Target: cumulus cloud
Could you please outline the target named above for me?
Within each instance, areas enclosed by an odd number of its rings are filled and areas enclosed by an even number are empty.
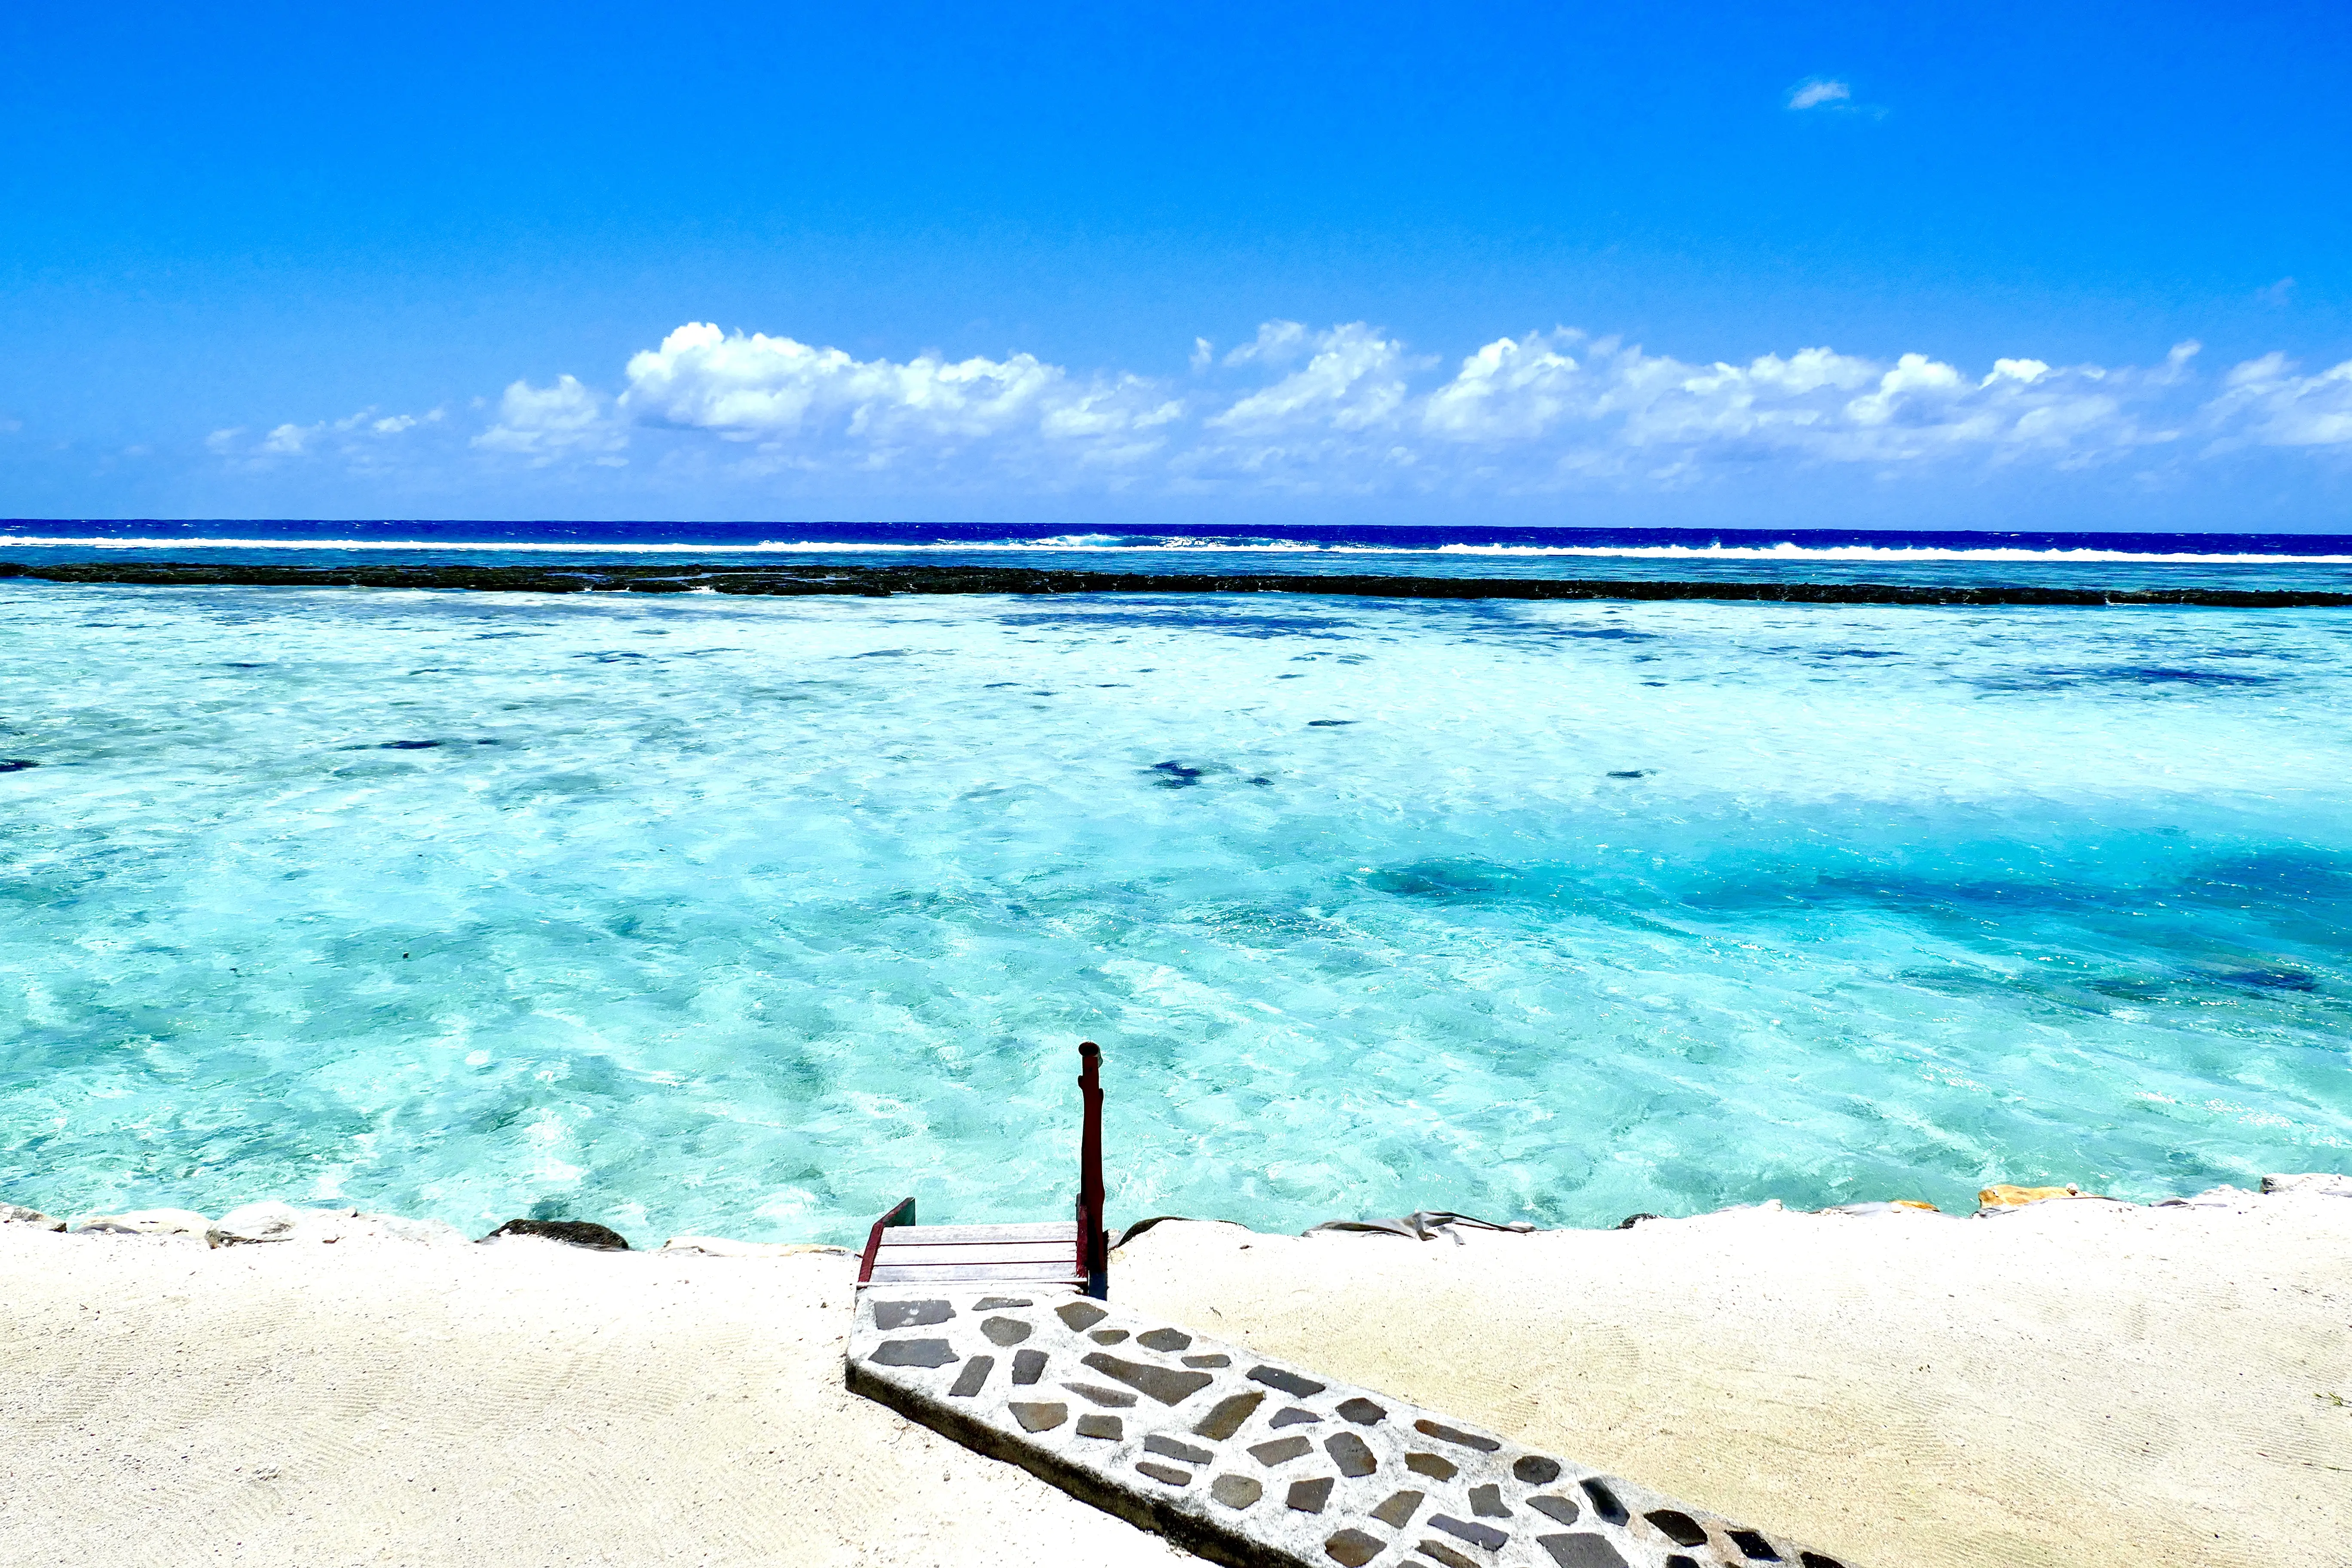
[[[1412,366],[1402,343],[1360,322],[1313,334],[1297,322],[1277,321],[1262,326],[1256,341],[1228,354],[1227,365],[1260,363],[1281,364],[1307,362],[1271,385],[1243,397],[1206,421],[1212,427],[1240,431],[1265,431],[1304,424],[1342,431],[1362,430],[1388,420],[1406,398],[1405,372]]]
[[[878,437],[896,432],[948,439],[990,435],[1022,418],[1064,374],[1024,353],[999,362],[979,357],[951,363],[928,353],[904,363],[856,360],[839,349],[812,347],[785,336],[728,334],[715,325],[697,322],[677,328],[655,350],[640,353],[628,361],[623,403],[642,421],[709,430],[737,440],[800,433],[811,426],[840,422],[851,434]]]
[[[1074,370],[1027,353],[860,358],[842,349],[689,321],[627,361],[611,391],[566,374],[541,386],[518,379],[486,410],[468,444],[483,463],[520,469],[615,467],[640,458],[651,475],[730,476],[746,481],[826,475],[900,487],[1141,489],[1173,494],[1538,494],[1590,487],[1685,488],[1775,470],[1962,474],[2034,465],[2059,470],[2137,464],[2141,472],[2255,447],[2352,452],[2352,363],[2312,372],[2276,353],[2200,376],[2194,341],[2146,365],[2065,363],[2019,352],[1970,365],[1922,351],[1864,355],[1817,343],[1736,360],[1687,358],[1564,327],[1497,338],[1449,363],[1361,321],[1318,327],[1277,319],[1221,356],[1201,337],[1171,374]],[[457,440],[412,445],[444,412],[383,414],[371,407],[340,420],[216,431],[209,445],[230,462],[254,467],[336,459],[358,468],[446,459]]]
[[[1433,392],[1423,405],[1422,423],[1431,434],[1454,440],[1496,442],[1532,439],[1570,416],[1591,416],[1593,383],[1572,351],[1583,334],[1563,330],[1551,334],[1531,333],[1522,340],[1499,339],[1465,359],[1452,382]]]
[[[476,448],[523,457],[533,466],[545,467],[569,456],[582,456],[601,466],[619,466],[626,461],[618,452],[625,444],[625,432],[619,422],[608,416],[605,399],[567,373],[545,388],[536,388],[521,379],[509,384],[501,397],[497,422],[472,440]]]
[[[1054,447],[1082,464],[1118,464],[1146,455],[1162,443],[1161,428],[1179,417],[1184,405],[1146,377],[1125,374],[1080,379],[1028,353],[953,360],[930,353],[906,361],[858,360],[840,349],[814,347],[788,337],[726,332],[714,324],[694,322],[675,330],[659,347],[631,357],[617,410],[639,425],[705,432],[806,463],[843,459],[871,468],[943,459],[981,443]]]
[[[1972,454],[2000,463],[2032,454],[2079,466],[2175,437],[2178,432],[2133,410],[2132,393],[2159,380],[2092,366],[2055,368],[2035,358],[2002,358],[1980,377],[1922,353],[1903,353],[1891,364],[1820,346],[1731,363],[1695,364],[1611,339],[1587,342],[1579,332],[1557,331],[1498,340],[1465,359],[1450,382],[1432,391],[1420,405],[1420,426],[1433,438],[1493,449],[1549,450],[1558,465],[1580,472],[1685,469],[1695,464],[1782,456],[1817,462],[1899,464]]]
[[[1193,442],[1171,458],[1170,476],[1178,488],[1191,489],[1241,484],[1306,492],[1362,493],[1391,481],[1419,461],[1406,436],[1412,376],[1434,365],[1435,359],[1411,354],[1402,342],[1361,321],[1318,331],[1291,321],[1264,322],[1254,340],[1228,353],[1223,366],[1272,377],[1265,384],[1228,394],[1224,405],[1204,415]]]

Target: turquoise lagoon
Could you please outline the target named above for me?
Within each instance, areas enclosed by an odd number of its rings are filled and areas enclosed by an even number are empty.
[[[2286,1169],[2344,1168],[2352,1133],[2352,613],[1392,602],[1328,598],[759,599],[49,586],[0,584],[0,757],[34,764],[0,773],[0,1197],[60,1211],[278,1197],[440,1217],[478,1231],[519,1213],[604,1219],[645,1244],[681,1231],[844,1241],[905,1194],[940,1222],[1057,1215],[1074,1184],[1076,1041],[1106,1047],[1112,1220],[1177,1212],[1278,1228],[1427,1206],[1578,1226],[1778,1198],[1796,1206],[1910,1196],[1963,1208],[1986,1181],[2065,1182],[2145,1200]]]

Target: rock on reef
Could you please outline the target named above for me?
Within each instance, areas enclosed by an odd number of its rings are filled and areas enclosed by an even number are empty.
[[[509,1220],[480,1239],[487,1242],[508,1237],[536,1237],[573,1246],[604,1250],[630,1250],[629,1243],[619,1233],[593,1222],[520,1218]]]
[[[69,1227],[78,1234],[121,1235],[205,1240],[212,1226],[208,1217],[194,1211],[161,1208],[132,1211],[111,1215],[95,1214],[78,1216]]]

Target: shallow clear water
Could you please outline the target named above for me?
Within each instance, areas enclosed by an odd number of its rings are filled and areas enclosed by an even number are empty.
[[[1964,1206],[1986,1180],[2065,1181],[2139,1199],[2343,1161],[2351,1137],[2352,616],[2337,611],[2011,610],[1215,599],[754,599],[60,587],[0,583],[0,756],[39,764],[0,773],[0,1197],[51,1208],[331,1198],[478,1227],[533,1209],[610,1221],[641,1242],[684,1231],[845,1240],[908,1192],[931,1221],[1058,1215],[1074,1184],[1076,1040],[1107,1047],[1112,1220],[1186,1212],[1278,1227],[1428,1206],[1580,1226],[1775,1197],[1803,1205],[1913,1194]]]

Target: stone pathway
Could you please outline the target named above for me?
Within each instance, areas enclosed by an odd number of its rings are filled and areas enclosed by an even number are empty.
[[[1752,1564],[1844,1568],[1837,1560],[1371,1391],[1348,1385],[1096,1300],[1041,1289],[863,1289],[847,1354],[849,1387],[982,1452],[1018,1464],[1083,1500],[1226,1564],[1363,1568],[1747,1568]]]

